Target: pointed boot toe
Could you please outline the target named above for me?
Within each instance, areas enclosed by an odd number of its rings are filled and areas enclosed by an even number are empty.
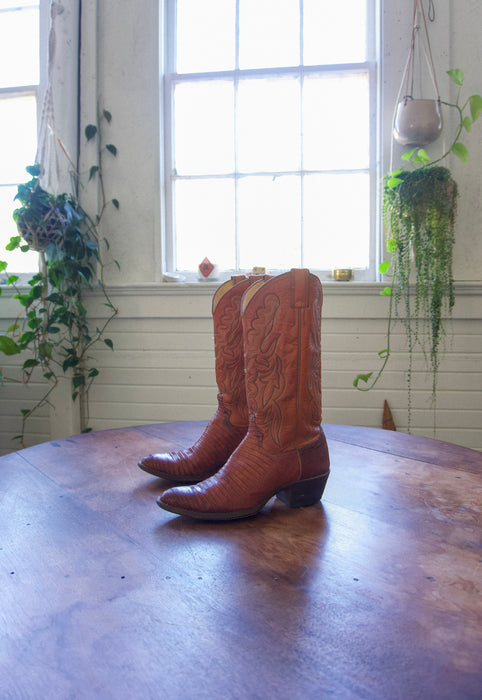
[[[189,450],[175,453],[157,453],[146,456],[138,462],[139,468],[146,472],[156,477],[180,483],[189,483],[204,479],[216,472],[222,464],[213,464],[211,469],[205,469],[203,472],[200,467],[193,467],[192,462],[189,458]]]
[[[162,495],[157,498],[157,505],[166,511],[181,515],[193,516],[193,506],[197,503],[199,496],[199,488],[195,485],[190,486],[181,486],[168,489]],[[207,512],[204,517],[210,517]]]

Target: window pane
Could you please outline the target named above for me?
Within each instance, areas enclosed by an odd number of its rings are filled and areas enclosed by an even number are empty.
[[[250,269],[254,266],[261,266],[284,269],[299,266],[301,261],[300,250],[300,224],[301,210],[300,179],[294,176],[267,177],[266,176],[242,178],[239,183],[238,196],[238,224],[240,252],[240,269]]]
[[[235,0],[177,0],[177,73],[229,70],[234,69],[235,55]]]
[[[16,9],[22,7],[37,7],[39,4],[39,0],[0,0],[0,10],[9,9]]]
[[[343,174],[331,175],[305,175],[304,182],[303,214],[304,218],[304,265],[317,269],[349,268],[366,268],[369,264],[369,220],[370,206],[368,174]]]
[[[299,65],[300,61],[299,16],[299,0],[240,0],[239,7],[239,65],[240,69]]]
[[[177,246],[177,270],[197,270],[199,265],[206,256],[221,269],[235,269],[234,234],[235,213],[234,208],[234,181],[225,179],[175,181],[175,223]]]
[[[341,2],[335,2],[331,0],[304,0],[304,65],[310,65],[359,62],[366,60],[366,0],[345,0]]]
[[[238,103],[238,169],[243,172],[292,171],[300,168],[300,95],[299,80],[290,78],[241,80],[239,84]]]
[[[369,91],[368,76],[364,74],[346,75],[310,76],[305,78],[303,90],[304,148],[304,168],[308,170],[318,170],[325,169],[332,170],[369,168]]]
[[[36,137],[36,101],[34,96],[0,99],[0,183],[10,184],[27,181],[30,177],[25,170],[26,166],[34,164],[37,146]]]
[[[39,83],[39,40],[38,9],[27,9],[22,11],[3,12],[0,16],[0,87],[10,87],[18,85],[33,85]]]
[[[7,260],[8,264],[7,273],[29,272],[38,269],[38,254],[34,252],[23,253],[19,251],[11,252],[5,251],[5,246],[9,243],[11,236],[18,236],[18,231],[12,216],[14,210],[20,206],[19,202],[13,200],[17,192],[17,187],[10,187],[0,186],[0,260]]]
[[[203,81],[194,83],[183,83],[176,86],[175,93],[175,167],[178,174],[225,174],[234,172],[234,90],[232,82],[213,82]]]

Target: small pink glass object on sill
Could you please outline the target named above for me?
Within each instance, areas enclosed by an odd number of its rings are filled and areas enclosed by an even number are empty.
[[[209,281],[216,280],[217,267],[206,257],[205,257],[198,267],[199,271],[199,279],[202,281]]]

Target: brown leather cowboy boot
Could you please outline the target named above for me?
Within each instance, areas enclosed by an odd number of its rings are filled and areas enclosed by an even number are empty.
[[[248,421],[244,376],[244,364],[241,313],[241,301],[244,293],[248,287],[261,278],[257,276],[247,277],[243,275],[233,277],[218,288],[214,295],[212,304],[214,329],[215,357],[215,370],[218,389],[218,409],[201,436],[191,448],[174,452],[153,454],[143,458],[137,466],[150,474],[177,482],[194,482],[207,478],[221,468],[247,433]]]
[[[326,441],[321,425],[321,322],[322,290],[320,280],[306,270],[292,270],[267,281],[254,283],[244,294],[242,314],[244,337],[247,397],[249,413],[249,428],[246,436],[220,471],[200,484],[169,489],[158,498],[158,504],[167,511],[202,519],[227,520],[250,516],[258,512],[274,494],[290,507],[311,506],[321,498],[329,473],[329,455]]]

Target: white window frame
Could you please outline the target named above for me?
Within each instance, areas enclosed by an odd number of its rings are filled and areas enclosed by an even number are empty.
[[[0,99],[7,99],[11,97],[27,97],[31,96],[35,97],[36,102],[37,124],[38,129],[42,99],[41,98],[45,90],[45,86],[47,70],[48,42],[48,37],[50,17],[50,0],[38,0],[39,20],[39,83],[32,85],[24,85],[0,88]],[[39,268],[30,272],[25,272],[19,273],[10,263],[6,271],[7,276],[11,274],[18,274],[19,278],[17,286],[26,285],[28,281]],[[18,187],[20,182],[13,182],[11,183],[1,183],[0,187]],[[8,254],[3,248],[0,252],[0,259],[4,260]],[[0,280],[2,287],[6,282],[6,275],[1,275]],[[25,177],[22,182],[26,182],[29,178],[28,172],[25,172]],[[23,4],[20,0],[18,4],[20,8]],[[25,163],[25,167],[35,163]],[[0,10],[0,20],[2,13]]]
[[[176,21],[175,14],[176,0],[163,0],[161,7],[160,30],[162,39],[160,60],[161,80],[161,132],[164,151],[161,160],[161,185],[163,196],[161,200],[161,220],[163,224],[163,272],[170,271],[183,275],[186,281],[196,281],[197,272],[176,270],[173,202],[173,181],[178,177],[173,170],[174,135],[173,94],[175,84],[209,79],[216,80],[221,78],[234,79],[235,89],[239,79],[245,77],[266,77],[274,74],[303,76],[315,73],[351,73],[362,72],[368,75],[369,85],[369,107],[370,139],[368,169],[356,172],[369,172],[370,200],[369,264],[367,269],[353,269],[353,279],[357,281],[375,281],[379,280],[378,269],[381,252],[380,180],[381,127],[380,56],[381,35],[380,26],[380,0],[365,0],[367,8],[367,57],[365,62],[316,66],[301,66],[277,69],[238,69],[225,71],[177,74],[174,69],[176,50]],[[332,270],[313,270],[323,280],[332,279]],[[226,278],[238,270],[223,270],[220,279]],[[302,169],[298,172],[303,176],[307,172]],[[354,172],[341,170],[336,173]],[[240,175],[234,174],[235,180]],[[237,24],[239,19],[237,11]]]

